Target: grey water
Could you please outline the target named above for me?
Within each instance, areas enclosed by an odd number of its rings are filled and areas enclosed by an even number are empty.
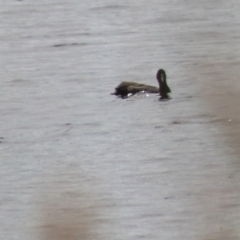
[[[239,163],[237,137],[239,133],[240,116],[238,107],[240,64],[239,44],[240,40],[239,17],[240,2],[236,0],[223,1],[155,0],[122,1],[104,0],[95,1],[61,0],[37,1],[4,1],[0,2],[0,66],[0,233],[1,239],[15,240],[56,239],[110,239],[114,240],[153,239],[239,239]],[[157,86],[156,73],[159,68],[165,69],[172,92],[170,101],[160,102],[156,94],[143,98],[120,99],[110,94],[121,81],[135,81]],[[231,102],[225,102],[231,97]]]

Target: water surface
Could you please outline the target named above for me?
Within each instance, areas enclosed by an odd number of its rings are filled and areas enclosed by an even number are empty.
[[[37,2],[24,0],[20,1],[3,1],[0,5],[2,20],[0,24],[1,50],[0,138],[1,157],[0,166],[0,235],[9,240],[44,239],[64,239],[64,233],[67,239],[97,239],[172,239],[237,239],[239,235],[238,146],[238,133],[239,113],[237,97],[239,90],[238,78],[240,74],[239,61],[239,13],[240,4],[237,0],[223,1],[167,1],[163,0],[141,1],[79,1],[75,0],[61,1],[54,0]],[[157,86],[155,75],[159,68],[166,69],[173,100],[159,103],[157,94],[145,98],[118,99],[110,94],[121,81],[136,81]]]

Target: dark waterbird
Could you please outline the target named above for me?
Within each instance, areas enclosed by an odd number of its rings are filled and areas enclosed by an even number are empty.
[[[168,93],[172,92],[171,91],[167,84],[166,79],[166,75],[164,70],[160,69],[157,74],[157,79],[159,84],[159,88],[157,87],[144,84],[142,84],[134,82],[123,82],[121,83],[115,88],[115,92],[111,94],[116,95],[122,98],[126,98],[130,95],[133,95],[143,91],[143,92],[150,93],[159,93],[161,97],[160,96],[160,100],[167,99],[169,99]]]

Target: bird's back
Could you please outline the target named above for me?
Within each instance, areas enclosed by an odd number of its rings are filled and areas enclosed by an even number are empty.
[[[130,93],[134,94],[139,92],[144,91],[150,93],[158,93],[159,91],[160,90],[156,87],[144,84],[142,84],[134,82],[121,82],[115,89],[115,94],[118,95],[128,95]]]

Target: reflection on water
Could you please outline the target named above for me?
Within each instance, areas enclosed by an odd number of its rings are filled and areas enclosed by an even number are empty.
[[[1,44],[1,103],[0,146],[1,150],[0,173],[0,234],[9,240],[34,239],[160,239],[237,239],[239,235],[239,196],[238,125],[240,116],[237,102],[239,87],[237,83],[239,76],[239,2],[235,0],[225,1],[150,1],[122,1],[118,3],[108,0],[93,2],[71,0],[65,3],[53,0],[41,3],[26,0],[3,3],[0,11],[4,19],[0,24]],[[141,96],[122,100],[110,94],[121,81],[135,81],[157,86],[156,71],[160,68],[166,69],[173,100],[159,103],[157,95]]]

